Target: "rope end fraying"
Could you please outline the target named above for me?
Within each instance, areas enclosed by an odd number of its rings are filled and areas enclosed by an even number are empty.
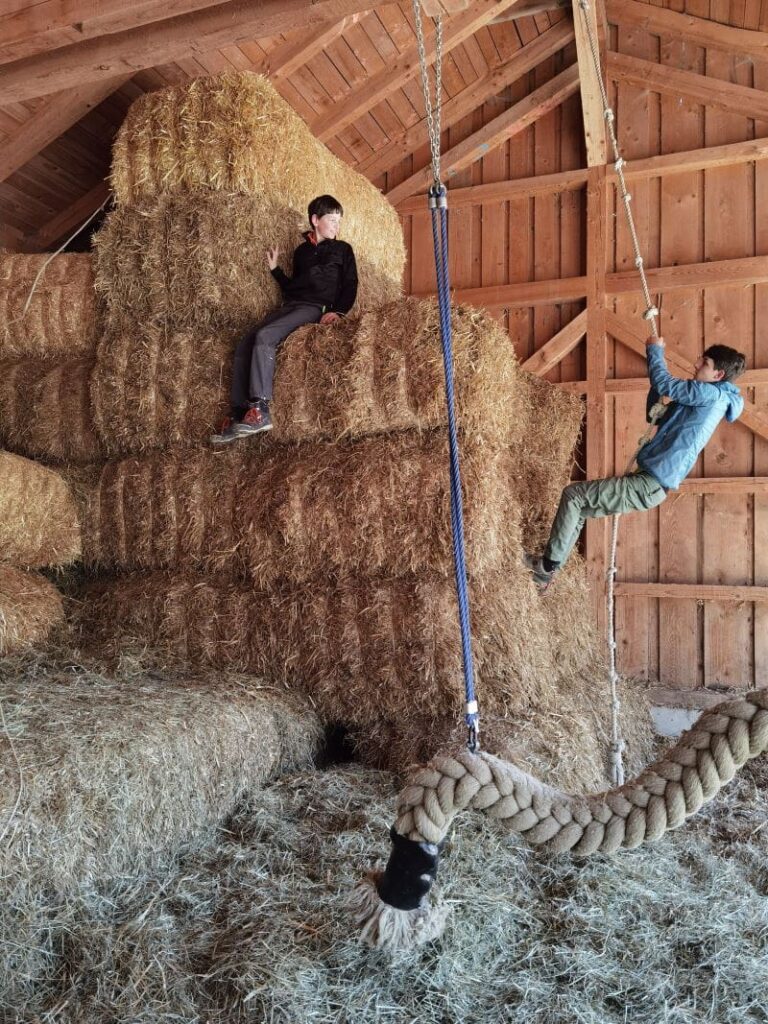
[[[383,876],[381,872],[370,872],[356,884],[350,897],[350,909],[360,933],[360,941],[373,948],[391,950],[404,950],[428,943],[440,937],[444,930],[448,915],[448,909],[438,897],[430,896],[425,905],[409,910],[398,909],[384,902],[379,893],[379,885]]]

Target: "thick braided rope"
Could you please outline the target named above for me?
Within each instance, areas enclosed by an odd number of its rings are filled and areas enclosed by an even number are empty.
[[[609,853],[660,838],[667,830],[677,827],[717,793],[745,762],[768,749],[768,690],[759,690],[720,704],[705,713],[666,755],[633,780],[616,789],[591,796],[572,796],[546,785],[521,770],[486,753],[463,752],[456,757],[440,756],[418,771],[398,799],[397,833],[419,842],[439,843],[445,836],[456,813],[466,809],[480,810],[520,833],[533,845],[544,845],[555,852],[571,851],[576,854]]]

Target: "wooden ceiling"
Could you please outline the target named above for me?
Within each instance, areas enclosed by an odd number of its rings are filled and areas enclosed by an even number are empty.
[[[133,0],[2,0],[0,32],[0,245],[33,252],[54,246],[104,200],[112,140],[131,102],[144,92],[227,70],[256,70],[270,75],[283,96],[338,156],[367,175],[396,201],[408,198],[411,177],[428,163],[411,2],[385,3],[368,0]],[[520,81],[528,94],[527,118],[536,117],[578,89],[573,80],[576,55],[570,6],[558,0],[442,0],[456,8],[445,23],[447,57],[444,62],[444,127],[455,124],[489,103],[501,114],[520,104]],[[694,48],[726,41],[748,55],[768,55],[768,0],[665,0],[664,6],[629,0],[608,0],[607,22],[633,24],[658,35],[688,36]],[[651,76],[651,68],[608,64],[613,76]],[[510,123],[499,121],[494,138],[502,138]],[[465,152],[464,161],[476,160],[484,143],[477,142],[478,153]]]

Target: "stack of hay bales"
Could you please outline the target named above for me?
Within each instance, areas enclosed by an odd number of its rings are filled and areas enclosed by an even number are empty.
[[[77,508],[70,486],[58,473],[15,455],[0,451],[0,655],[15,652],[43,641],[53,626],[63,619],[62,597],[55,586],[34,570],[46,566],[63,566],[75,561],[81,554],[80,529]]]

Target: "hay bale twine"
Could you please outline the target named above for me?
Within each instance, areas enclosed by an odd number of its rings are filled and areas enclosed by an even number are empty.
[[[362,726],[409,716],[438,717],[462,704],[464,688],[453,578],[431,573],[405,577],[352,577],[333,579],[324,574],[303,585],[276,584],[265,590],[214,575],[157,572],[89,583],[79,594],[79,625],[84,644],[111,652],[152,649],[163,663],[204,664],[251,672],[309,694],[325,721]],[[554,668],[538,596],[525,570],[515,564],[506,571],[486,574],[471,581],[473,646],[478,675],[489,714],[527,708],[532,702],[544,703],[553,686]]]
[[[0,450],[0,561],[28,567],[58,566],[67,565],[81,556],[81,537],[78,511],[71,488],[60,474],[31,461]]]
[[[127,664],[115,675],[107,675],[68,656],[65,664],[45,659],[0,660],[4,711],[15,750],[10,749],[7,735],[0,735],[0,820],[11,825],[0,851],[0,892],[19,882],[35,885],[39,899],[50,888],[62,893],[85,880],[102,882],[128,873],[143,874],[167,859],[183,843],[210,830],[225,818],[238,801],[278,773],[311,762],[319,748],[321,731],[317,717],[306,701],[255,680],[219,673],[182,676],[156,672],[148,675]],[[24,782],[19,795],[19,770]]]
[[[301,583],[321,573],[372,575],[382,571],[392,575],[431,570],[450,575],[453,565],[447,444],[444,431],[373,436],[350,442],[291,445],[245,442],[223,452],[199,451],[171,452],[105,464],[82,486],[83,559],[87,565],[122,570],[170,568],[207,570],[245,576],[262,588],[283,579]],[[520,557],[520,536],[510,498],[509,451],[469,443],[461,450],[468,571],[481,574]]]
[[[0,444],[17,454],[53,463],[71,462],[77,464],[92,462],[104,456],[104,449],[96,433],[91,412],[90,381],[93,364],[87,361],[64,363],[51,369],[32,360],[0,365]]]
[[[64,615],[62,597],[54,585],[37,573],[0,563],[0,655],[15,653],[43,642],[53,627],[63,621]]]
[[[293,250],[302,242],[301,232],[306,229],[306,213],[286,204],[282,191],[274,181],[269,192],[251,196],[227,192],[162,195],[133,206],[119,206],[110,213],[94,239],[97,290],[103,298],[111,325],[118,324],[128,316],[136,324],[151,324],[179,332],[241,334],[281,303],[280,290],[267,265],[266,248],[277,245],[280,265],[291,276]],[[354,313],[376,308],[401,296],[403,263],[399,240],[394,242],[393,250],[371,255],[367,238],[360,238],[356,252],[359,286]],[[342,237],[347,238],[359,215],[352,209],[343,218]]]
[[[30,358],[49,361],[66,360],[92,355],[95,350],[97,327],[96,298],[92,280],[82,273],[73,280],[59,284],[39,283],[30,297],[31,283],[22,282],[11,285],[0,284],[0,359],[14,360]]]

